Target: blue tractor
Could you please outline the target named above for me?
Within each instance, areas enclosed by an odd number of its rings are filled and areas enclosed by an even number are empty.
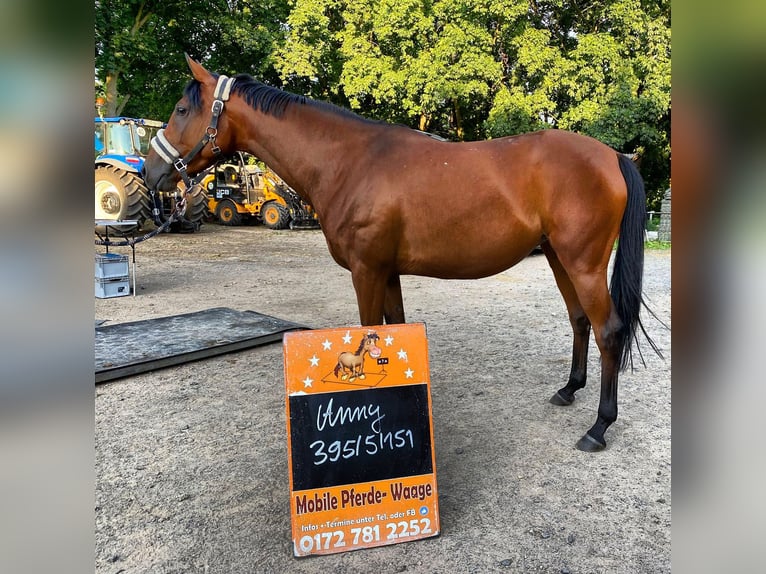
[[[140,173],[146,156],[149,152],[151,139],[163,125],[161,121],[121,117],[95,117],[95,220],[137,220],[137,225],[131,229],[124,226],[109,228],[117,233],[131,233],[141,229],[145,222],[155,220],[163,221],[173,212],[178,193],[161,192],[152,197],[143,180]],[[200,226],[207,210],[207,196],[198,185],[187,197],[187,205],[183,221],[174,222],[171,231],[194,231]],[[158,219],[153,218],[152,213],[154,206],[158,209]]]

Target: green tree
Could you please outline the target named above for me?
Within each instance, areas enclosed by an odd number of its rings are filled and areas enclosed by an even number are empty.
[[[590,135],[624,152],[637,152],[642,158],[642,171],[649,191],[650,207],[657,207],[669,182],[670,56],[670,3],[633,0],[570,2],[553,0],[548,2],[531,2],[530,14],[522,21],[513,22],[510,31],[500,35],[505,39],[500,49],[508,55],[504,81],[497,91],[485,125],[488,135],[494,137],[552,127],[576,131]]]
[[[396,122],[402,122],[421,129],[447,133],[457,139],[464,139],[467,129],[472,137],[482,136],[474,129],[481,126],[476,114],[488,100],[493,87],[501,79],[501,67],[493,52],[493,33],[489,25],[491,12],[485,0],[297,0],[288,20],[289,36],[277,56],[277,65],[285,81],[292,85],[303,83],[312,95],[327,96],[364,114]]]
[[[642,170],[653,202],[657,204],[669,180],[670,54],[670,6],[668,0],[400,0],[296,0],[287,20],[287,40],[276,53],[275,64],[282,78],[291,89],[350,107],[367,116],[399,122],[459,139],[475,139],[515,134],[546,128],[561,128],[588,134],[624,152],[638,152],[642,157]]]
[[[109,116],[120,115],[131,97],[129,92],[120,93],[118,87],[123,78],[132,74],[140,55],[149,51],[157,52],[153,34],[156,27],[156,21],[151,3],[126,0],[95,0],[95,60],[96,72],[106,98],[104,113]]]
[[[343,0],[295,0],[286,22],[287,33],[285,40],[274,55],[275,67],[288,88],[302,94],[345,106],[349,103],[342,93],[340,79],[343,67],[343,58],[340,52],[341,42],[340,38],[345,26],[342,14],[344,4]]]
[[[183,54],[187,53],[202,61],[211,69],[223,73],[249,72],[271,80],[277,80],[270,57],[283,34],[282,25],[288,14],[287,0],[185,0],[96,0],[95,44],[97,77],[102,83],[106,97],[106,114],[167,118],[189,76]]]
[[[182,53],[187,52],[213,70],[223,73],[248,72],[272,84],[356,110],[363,115],[401,123],[459,140],[503,136],[547,128],[561,128],[588,134],[624,152],[639,152],[652,207],[656,207],[669,183],[670,85],[670,3],[666,0],[190,0],[96,0],[96,71],[107,98],[106,113],[166,118],[189,76]]]

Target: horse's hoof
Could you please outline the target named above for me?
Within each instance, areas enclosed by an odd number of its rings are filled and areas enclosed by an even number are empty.
[[[569,400],[565,399],[558,391],[557,393],[553,395],[549,401],[551,403],[558,406],[568,406],[573,403],[573,399]]]
[[[361,376],[360,374],[358,378],[361,380],[364,380],[366,377],[366,375],[362,374]]]
[[[342,375],[341,378],[342,381],[346,381],[344,380],[348,379],[348,375]]]
[[[578,441],[576,446],[578,450],[585,452],[597,452],[605,449],[606,444],[598,441],[586,433],[582,438]]]
[[[349,382],[352,382],[357,378],[353,376],[348,379]]]

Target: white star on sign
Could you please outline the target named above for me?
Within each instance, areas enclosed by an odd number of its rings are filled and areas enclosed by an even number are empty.
[[[318,366],[319,362],[319,358],[314,354],[315,355],[311,358],[309,360],[311,364],[311,366]]]
[[[330,350],[332,346],[332,344],[328,339],[324,339],[326,340],[322,343],[324,351],[325,350]]]
[[[386,346],[391,346],[394,340],[394,338],[393,337],[389,335],[384,339],[385,341]]]
[[[403,349],[401,349],[398,353],[398,358],[401,360],[407,361],[408,359],[407,352]]]
[[[414,372],[412,369],[408,368],[405,372],[406,379],[407,378],[413,378]]]
[[[313,382],[313,380],[307,376],[306,379],[303,380],[304,387],[311,387]]]
[[[350,331],[347,331],[344,337],[343,336],[343,341],[346,345],[347,344],[351,343],[352,339],[351,334],[350,336]]]

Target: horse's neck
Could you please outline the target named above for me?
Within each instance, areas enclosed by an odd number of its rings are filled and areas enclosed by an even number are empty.
[[[238,123],[248,128],[244,132],[244,141],[237,144],[262,160],[272,169],[291,187],[314,206],[321,218],[324,205],[331,204],[333,194],[338,191],[335,186],[328,184],[328,167],[332,166],[332,177],[337,178],[342,167],[337,160],[346,156],[346,150],[357,146],[368,136],[369,127],[364,123],[311,105],[291,104],[280,119],[248,107],[248,111]]]

